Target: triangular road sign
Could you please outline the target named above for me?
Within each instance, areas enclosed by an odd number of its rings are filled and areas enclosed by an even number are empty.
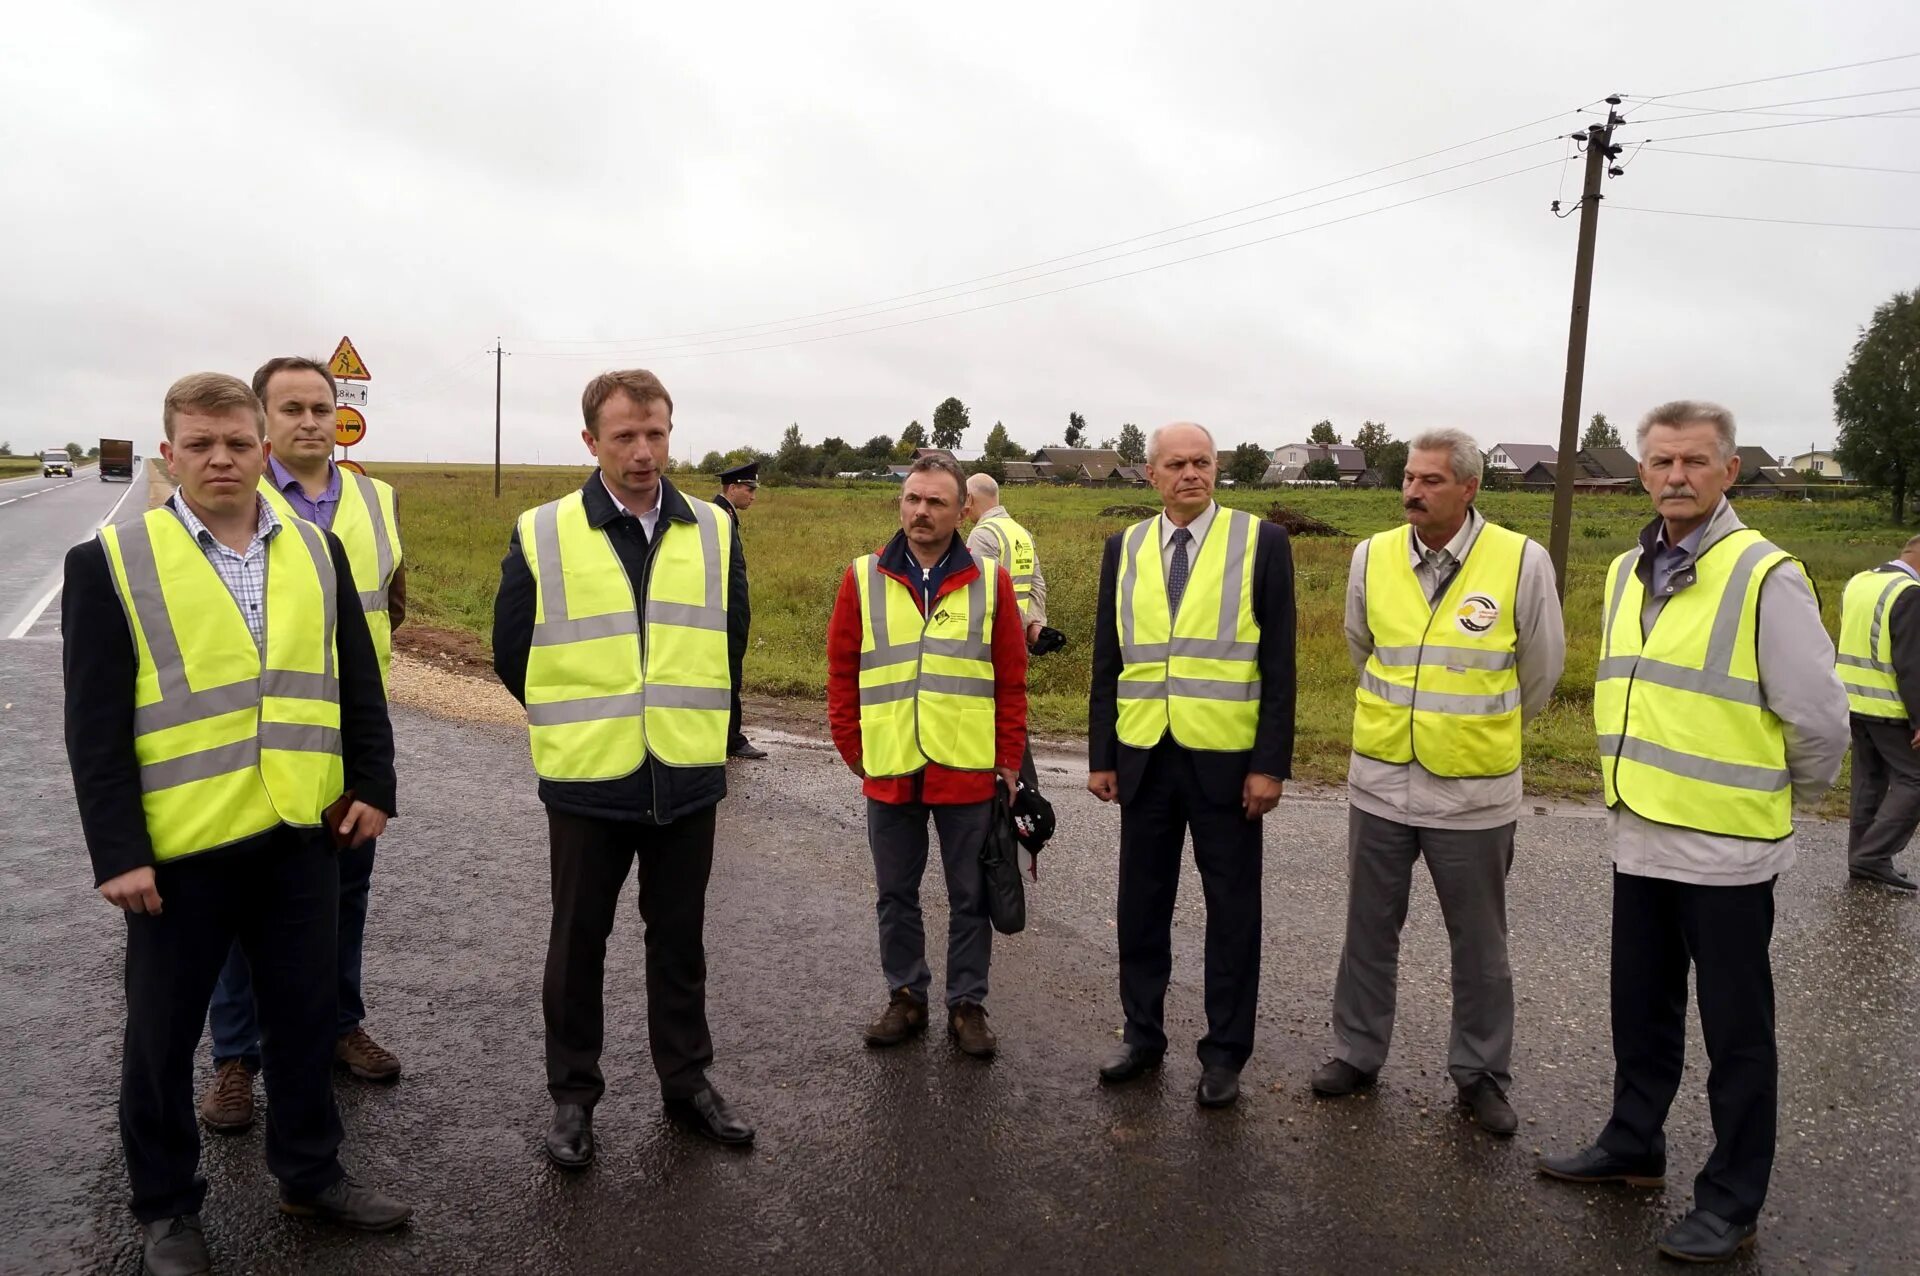
[[[370,380],[370,373],[348,337],[343,336],[333,354],[329,364],[329,369],[336,378],[347,380]]]

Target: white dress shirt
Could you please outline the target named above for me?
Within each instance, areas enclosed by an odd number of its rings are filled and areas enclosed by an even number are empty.
[[[1188,547],[1188,558],[1190,573],[1197,561],[1201,545],[1218,509],[1217,503],[1210,501],[1208,505],[1187,527],[1192,539]],[[1159,528],[1163,568],[1163,578],[1170,572],[1174,556],[1173,534],[1178,527],[1163,512],[1159,521]]]
[[[626,504],[616,492],[606,482],[604,472],[600,472],[600,476],[603,486],[622,516],[637,517],[649,542],[653,540],[659,516],[661,486],[655,485],[653,505],[644,512],[636,511]]]

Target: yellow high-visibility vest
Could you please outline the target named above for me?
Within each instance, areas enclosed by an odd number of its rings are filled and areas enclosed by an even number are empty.
[[[1257,732],[1262,684],[1258,660],[1260,632],[1252,604],[1258,519],[1242,510],[1219,508],[1193,562],[1177,616],[1172,614],[1165,583],[1158,515],[1131,526],[1123,535],[1115,613],[1123,664],[1118,683],[1117,736],[1122,743],[1141,749],[1153,748],[1169,731],[1181,746],[1198,751],[1241,752],[1252,750]]]
[[[994,538],[999,548],[998,561],[1004,565],[1010,577],[1023,621],[1029,617],[1037,560],[1036,546],[1032,536],[1022,525],[1003,513],[981,521],[979,527],[987,530]]]
[[[304,520],[286,520],[267,546],[262,644],[256,643],[234,597],[176,513],[162,507],[129,524],[104,526],[98,532],[134,642],[137,662],[133,714],[142,806],[157,862],[165,862],[245,840],[283,824],[317,828],[325,810],[344,790],[336,640],[337,575],[321,533]]]
[[[880,570],[878,557],[869,553],[853,563],[862,617],[859,694],[863,770],[870,779],[917,774],[931,761],[957,771],[991,771],[995,764],[995,685],[992,638],[1000,568],[991,558],[979,558],[977,576],[965,586],[934,599],[932,614],[923,616],[911,587]]]
[[[1634,567],[1643,552],[1638,546],[1615,559],[1609,571],[1594,707],[1606,802],[1658,823],[1754,840],[1781,840],[1792,833],[1791,781],[1781,721],[1766,706],[1757,671],[1758,600],[1767,575],[1777,567],[1800,571],[1797,560],[1745,527],[1717,542],[1694,561],[1695,583],[1671,595],[1643,637],[1644,587]]]
[[[686,497],[694,522],[674,522],[661,514],[646,580],[644,626],[633,588],[606,532],[590,526],[581,492],[522,513],[518,525],[521,549],[536,584],[536,615],[524,690],[536,773],[551,781],[589,781],[619,778],[634,773],[648,757],[670,767],[724,766],[731,685],[727,651],[727,609],[732,540],[715,505]]]
[[[1847,692],[1851,712],[1869,717],[1906,722],[1908,714],[1900,695],[1892,662],[1892,627],[1889,622],[1893,606],[1903,593],[1920,585],[1907,571],[1896,567],[1879,567],[1859,573],[1850,579],[1844,592],[1840,638],[1837,648],[1837,673]]]
[[[389,606],[389,589],[402,557],[393,487],[384,482],[341,468],[341,493],[331,529],[346,551],[380,667],[383,688],[389,681],[392,647],[392,627]],[[269,473],[261,478],[260,491],[283,520],[301,517],[281,491],[273,487]]]
[[[1439,601],[1430,603],[1411,565],[1410,527],[1393,528],[1369,539],[1366,567],[1366,618],[1375,645],[1356,686],[1352,744],[1357,754],[1398,765],[1416,761],[1433,775],[1448,777],[1508,775],[1520,766],[1522,725],[1515,614],[1519,577],[1527,538],[1486,521]]]

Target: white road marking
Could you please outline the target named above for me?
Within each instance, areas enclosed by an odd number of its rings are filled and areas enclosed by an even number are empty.
[[[63,568],[55,571],[53,583],[48,590],[26,614],[22,620],[7,636],[7,640],[16,640],[24,638],[60,593],[64,585]],[[95,526],[95,531],[110,522],[134,490],[133,485],[129,485],[128,489],[102,519]],[[83,537],[79,543],[83,543],[88,537]]]

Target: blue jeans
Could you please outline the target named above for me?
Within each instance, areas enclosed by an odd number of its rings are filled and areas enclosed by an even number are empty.
[[[366,1014],[362,998],[362,950],[376,843],[369,841],[362,849],[338,851],[339,893],[337,953],[338,985],[338,1019],[335,1036],[344,1036],[357,1028]],[[208,1020],[215,1064],[239,1057],[257,1072],[261,1061],[260,1032],[249,965],[239,943],[232,944],[209,1005]]]

